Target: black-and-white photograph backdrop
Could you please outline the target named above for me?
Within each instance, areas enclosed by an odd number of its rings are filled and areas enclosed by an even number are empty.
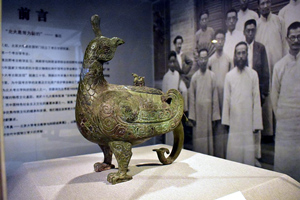
[[[244,0],[194,1],[171,0],[169,1],[158,1],[153,5],[154,40],[155,86],[165,91],[172,88],[178,89],[186,101],[185,112],[189,119],[185,126],[185,148],[202,153],[288,174],[299,181],[300,177],[300,144],[300,55],[300,27],[300,0]],[[168,137],[160,139],[168,143],[172,140]]]

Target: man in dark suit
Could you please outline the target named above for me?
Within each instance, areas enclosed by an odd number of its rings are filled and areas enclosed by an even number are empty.
[[[266,50],[264,45],[260,43],[255,41],[256,27],[256,21],[253,19],[249,19],[251,20],[246,21],[244,25],[244,33],[246,41],[248,45],[248,66],[252,68],[258,73],[259,81],[259,85],[261,100],[261,104],[263,105],[265,98],[268,96],[269,92],[269,71],[267,55]]]
[[[188,95],[189,79],[187,78],[187,74],[188,74],[193,64],[193,60],[190,59],[187,55],[187,54],[181,51],[183,42],[183,40],[182,36],[178,35],[179,36],[176,36],[173,42],[174,46],[175,46],[176,58],[178,62],[175,68],[175,70],[179,72],[180,76],[179,84],[178,88],[181,93],[182,93],[184,100],[185,104],[184,107],[184,111],[187,111],[188,109]]]
[[[264,45],[260,43],[255,41],[256,27],[256,22],[254,19],[250,19],[245,22],[244,27],[244,33],[246,42],[248,46],[248,66],[255,70],[257,72],[259,80],[260,99],[261,99],[262,112],[264,112],[264,108],[263,105],[267,96],[269,95],[269,80],[270,80],[268,61],[266,50]],[[261,134],[260,132],[255,135],[256,154],[256,158],[258,159],[261,158],[260,142],[261,140]],[[257,159],[256,163],[257,166],[261,166]],[[263,117],[264,119],[264,114]]]
[[[178,66],[179,68],[174,69],[177,70],[180,74],[181,75],[187,75],[190,70],[193,64],[193,60],[188,57],[186,53],[182,52],[182,48],[183,40],[182,36],[178,35],[178,37],[177,35],[173,41],[173,43],[175,47],[176,57],[177,55]]]

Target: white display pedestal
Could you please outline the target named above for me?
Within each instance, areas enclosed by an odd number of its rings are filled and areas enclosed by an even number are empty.
[[[246,200],[291,199],[300,199],[300,183],[291,178],[287,175],[230,161],[186,150],[183,150],[177,160],[172,165],[161,165],[156,154],[152,149],[163,147],[171,148],[171,146],[165,145],[156,145],[152,146],[139,147],[133,149],[133,155],[129,167],[129,174],[133,176],[133,180],[115,185],[108,183],[106,179],[108,174],[116,169],[98,173],[93,171],[93,163],[103,161],[103,154],[101,153],[56,159],[27,163],[23,164],[21,168],[17,170],[15,176],[8,180],[8,200],[21,199],[44,199],[48,200],[53,199],[81,199],[85,200],[102,199],[134,199],[160,199],[194,199],[209,200],[223,197],[240,191]],[[113,158],[113,163],[117,166],[117,162]]]

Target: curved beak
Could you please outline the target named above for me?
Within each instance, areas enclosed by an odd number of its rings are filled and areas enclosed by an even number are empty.
[[[111,39],[115,42],[116,46],[117,46],[121,45],[125,43],[125,41],[117,37],[115,37]]]

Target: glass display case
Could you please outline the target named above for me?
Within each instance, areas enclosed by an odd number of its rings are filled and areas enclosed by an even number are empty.
[[[185,116],[193,123],[184,123],[185,138],[184,149],[220,158],[227,159],[228,127],[222,126],[222,114],[223,92],[218,91],[219,116],[212,120],[212,111],[204,118],[191,117],[191,109],[198,115],[207,111],[191,108],[190,94],[193,75],[199,71],[199,50],[203,47],[209,52],[207,69],[212,71],[212,61],[216,56],[217,47],[212,42],[220,29],[224,32],[223,42],[226,43],[226,36],[228,29],[227,11],[233,8],[236,12],[236,28],[241,32],[244,42],[245,38],[244,24],[250,9],[256,21],[256,40],[263,44],[267,55],[268,80],[267,93],[262,92],[262,80],[258,71],[261,110],[263,127],[253,139],[253,146],[255,157],[254,166],[274,171],[276,121],[271,100],[272,80],[275,64],[289,53],[288,33],[287,28],[293,21],[300,21],[300,3],[296,0],[257,1],[249,0],[245,11],[240,1],[226,0],[215,1],[201,0],[136,0],[122,1],[118,0],[102,1],[98,0],[58,1],[35,0],[23,2],[14,0],[10,1],[1,1],[1,38],[2,94],[0,102],[2,106],[1,119],[1,177],[0,175],[2,197],[6,198],[6,181],[16,180],[14,174],[24,163],[63,158],[100,152],[99,146],[88,141],[80,134],[76,126],[75,115],[76,96],[85,49],[94,36],[90,21],[91,15],[98,14],[101,19],[101,29],[104,36],[122,38],[126,43],[117,48],[114,59],[104,64],[104,77],[110,84],[133,85],[132,72],[144,77],[146,86],[153,87],[161,90],[173,88],[178,89],[186,99]],[[178,70],[171,76],[179,79],[170,81],[173,85],[167,87],[163,79],[170,72],[170,51],[177,53]],[[172,132],[164,136],[150,139],[143,146],[165,143],[172,146]],[[290,145],[286,146],[297,146],[288,153],[284,150],[279,159],[298,155],[297,149],[299,145]],[[232,55],[228,62],[228,72],[235,67],[233,46],[230,52],[224,52]],[[202,44],[207,35],[203,34],[208,28],[211,32],[208,46]],[[251,59],[256,56],[254,51],[248,58],[247,65],[255,67]],[[207,135],[196,137],[197,131],[206,129]],[[293,129],[290,133],[298,142],[297,129]],[[269,29],[265,29],[271,15],[273,22]],[[195,101],[206,100],[199,92],[199,100],[194,95]],[[299,67],[299,59],[296,55],[295,66]],[[177,36],[181,36],[179,52]],[[290,176],[298,181],[296,176],[291,171]],[[288,173],[278,167],[277,172]],[[205,128],[196,126],[205,122]],[[299,166],[298,157],[295,168]],[[204,20],[207,25],[203,25]]]

